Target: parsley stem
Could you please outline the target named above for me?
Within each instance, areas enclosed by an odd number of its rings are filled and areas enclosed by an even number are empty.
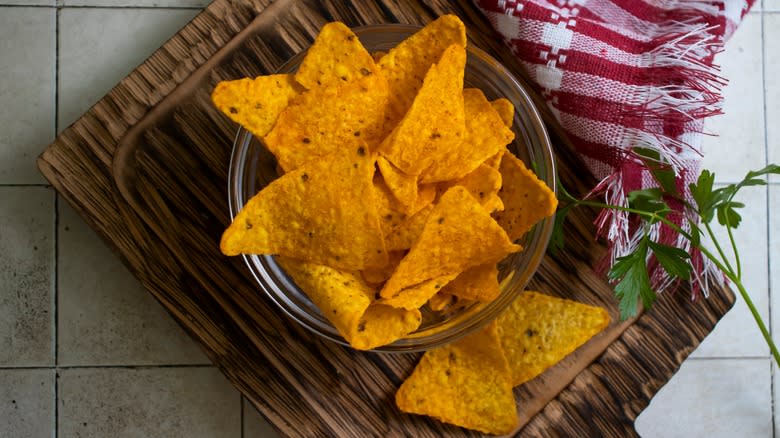
[[[715,236],[713,231],[709,224],[710,223],[705,222],[705,226],[711,240],[715,246],[723,262],[730,272],[735,271],[729,262],[716,237]],[[733,252],[736,253],[736,248]]]
[[[729,239],[731,244],[733,253],[735,258],[735,264],[737,268],[737,276],[741,281],[742,276],[741,263],[739,253],[736,246],[735,240],[733,236],[733,229],[729,221],[728,216],[726,216],[726,227],[728,234]]]

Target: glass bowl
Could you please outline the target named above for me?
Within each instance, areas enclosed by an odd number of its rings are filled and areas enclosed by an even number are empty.
[[[518,242],[524,247],[523,251],[509,256],[499,264],[501,292],[498,298],[488,303],[479,303],[447,313],[434,313],[422,308],[423,320],[418,330],[391,344],[377,348],[373,351],[394,352],[421,351],[447,344],[480,328],[494,319],[523,291],[544,256],[552,230],[553,220],[548,218],[539,223]],[[489,100],[505,97],[515,105],[513,128],[516,140],[507,147],[555,191],[555,170],[550,141],[541,118],[527,93],[509,71],[482,50],[469,45],[465,75],[465,86],[480,88]],[[348,344],[308,298],[285,274],[272,256],[254,255],[243,255],[246,264],[259,286],[281,310],[304,327],[320,336],[344,345]],[[276,178],[276,160],[263,145],[246,130],[239,128],[231,157],[228,194],[230,213],[232,219],[251,197]],[[369,51],[387,51],[418,30],[417,26],[390,24],[360,27],[352,29]],[[279,69],[279,73],[293,73],[297,68],[306,53],[302,52],[292,58]]]

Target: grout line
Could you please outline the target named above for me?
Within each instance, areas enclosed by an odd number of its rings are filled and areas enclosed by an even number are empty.
[[[764,1],[762,0],[761,31],[761,56],[762,62],[761,69],[762,87],[763,93],[762,100],[763,106],[764,140],[765,165],[769,165],[769,147],[767,105],[766,60],[767,49],[765,33],[766,31],[766,16],[764,12]],[[773,312],[772,305],[773,286],[772,283],[772,270],[771,251],[773,238],[771,230],[772,228],[771,223],[772,217],[770,201],[770,191],[768,186],[765,193],[766,198],[767,218],[766,226],[767,238],[767,258],[766,262],[768,301],[768,322],[770,335],[774,340],[772,317]],[[775,393],[774,364],[770,359],[770,394],[772,419],[771,424],[772,436],[777,435],[776,423],[775,419],[777,412]],[[765,179],[770,180],[769,175]]]
[[[54,363],[55,367],[54,374],[54,420],[53,437],[58,438],[59,430],[59,391],[58,387],[59,371],[56,367],[59,365],[59,355],[58,357],[59,345],[58,338],[59,334],[58,330],[59,320],[58,308],[59,284],[59,195],[55,190],[54,215],[54,294],[53,300],[54,304],[53,308],[54,352]],[[58,134],[59,122],[58,116],[59,112],[59,43],[60,9],[55,10],[54,35],[54,95],[54,132],[55,138]]]
[[[55,50],[55,56],[54,87],[54,124],[55,136],[59,136],[59,62],[60,40],[59,32],[60,30],[60,9],[58,8],[56,12],[55,21],[55,40],[54,44]]]
[[[54,423],[53,428],[53,437],[56,438],[58,437],[59,422],[58,417],[59,414],[58,407],[59,402],[58,397],[58,388],[59,372],[57,369],[53,369],[54,377],[54,404],[53,409],[54,413],[53,418]]]
[[[56,5],[46,5],[32,4],[28,5],[20,4],[6,4],[0,3],[0,8],[49,8],[53,9],[57,7]]]
[[[217,368],[212,364],[161,364],[159,365],[69,365],[47,366],[0,366],[0,371],[4,371],[9,370],[13,371],[18,370],[53,370],[57,371],[62,370],[101,369],[136,369],[140,370],[153,369],[186,368]]]

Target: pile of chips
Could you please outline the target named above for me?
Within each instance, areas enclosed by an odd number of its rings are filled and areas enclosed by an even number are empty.
[[[540,220],[553,214],[557,205],[554,193],[505,147],[513,141],[514,108],[506,98],[489,101],[479,89],[463,88],[467,44],[464,24],[456,16],[442,16],[386,53],[369,53],[350,29],[338,22],[325,25],[296,72],[220,82],[211,96],[218,109],[253,133],[276,157],[280,176],[248,201],[222,236],[221,249],[225,255],[274,254],[278,262],[353,348],[367,350],[394,342],[419,328],[424,305],[434,313],[474,303],[494,300],[500,293],[496,263],[522,248],[516,242]],[[506,357],[518,364],[530,359],[535,365],[523,372],[533,372],[545,363],[518,351],[525,345],[499,346],[501,323],[443,349],[429,352],[398,394],[398,405],[404,411],[431,415],[451,423],[495,433],[505,430],[503,405],[512,398]],[[440,373],[453,373],[451,391],[467,393],[448,402],[416,394],[430,390],[430,378],[442,383]],[[515,317],[505,316],[506,324],[518,324]],[[469,412],[476,420],[463,419],[460,412]],[[445,413],[430,409],[431,404],[445,408]],[[484,401],[478,408],[470,403],[477,399]],[[508,341],[516,329],[506,329]]]

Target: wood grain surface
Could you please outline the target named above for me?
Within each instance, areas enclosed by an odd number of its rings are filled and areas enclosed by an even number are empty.
[[[213,109],[207,96],[219,80],[271,73],[286,60],[307,47],[325,22],[340,20],[350,26],[396,22],[422,24],[444,13],[459,14],[469,29],[470,42],[491,53],[532,89],[520,67],[481,14],[469,2],[366,0],[347,2],[303,0],[216,0],[56,139],[39,159],[39,168],[56,189],[106,241],[144,285],[203,348],[210,358],[282,434],[292,436],[473,436],[478,434],[424,418],[400,413],[393,404],[394,391],[415,365],[419,355],[359,353],[313,336],[280,313],[259,290],[240,259],[221,257],[217,246],[221,232],[229,221],[226,192],[229,160],[236,126]],[[709,299],[692,304],[685,289],[661,298],[652,310],[631,321],[613,323],[608,330],[549,371],[515,390],[522,427],[516,433],[525,436],[634,436],[633,420],[735,301],[734,295],[726,289],[713,291]],[[618,317],[610,287],[592,269],[605,250],[593,241],[593,211],[579,211],[567,228],[568,251],[544,260],[530,287],[538,290],[609,308],[614,320]],[[533,95],[546,120],[557,155],[561,180],[572,190],[582,192],[594,185],[544,104]]]

